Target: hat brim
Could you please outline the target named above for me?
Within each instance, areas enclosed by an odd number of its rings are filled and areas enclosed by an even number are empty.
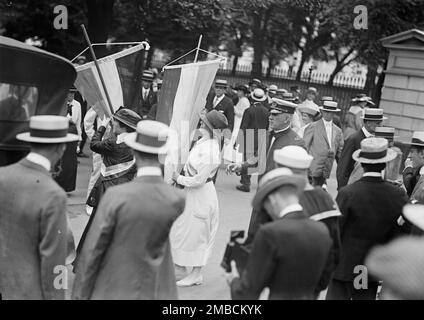
[[[49,138],[35,137],[31,136],[29,132],[25,132],[17,135],[16,138],[18,140],[31,143],[51,144],[58,143],[64,143],[78,141],[79,139],[78,135],[73,134],[69,134],[68,133],[66,137],[54,138]]]
[[[422,230],[424,230],[424,205],[420,204],[408,204],[410,205],[406,205],[403,209],[403,213],[406,219],[416,226],[420,228]]]
[[[135,125],[116,115],[112,115],[113,118],[118,121],[122,123],[135,130],[136,130],[137,126],[137,124],[135,124]],[[142,120],[141,118],[140,121]]]
[[[369,121],[380,121],[385,120],[388,118],[384,116],[380,119],[370,118],[364,117],[366,116],[361,116],[361,119]]]
[[[166,154],[168,149],[168,141],[164,146],[160,147],[157,147],[147,146],[140,143],[136,141],[137,133],[138,132],[133,132],[127,134],[124,139],[125,144],[131,148],[132,149],[142,152],[161,155],[162,154]]]
[[[360,149],[356,150],[352,155],[352,158],[359,163],[372,164],[386,163],[396,158],[397,157],[397,153],[391,149],[389,149],[391,148],[387,149],[387,153],[385,157],[377,159],[372,159],[361,157],[359,157],[359,155],[361,151]]]
[[[408,142],[402,142],[406,145],[421,147],[424,147],[424,142],[423,144]]]
[[[342,110],[338,108],[334,109],[327,109],[324,107],[320,107],[318,108],[322,111],[333,112],[339,112]]]
[[[298,189],[298,193],[302,193],[306,185],[305,180],[300,177],[296,176],[282,176],[277,178],[276,178],[269,182],[264,186],[259,188],[257,192],[252,201],[252,205],[255,210],[259,210],[263,207],[263,203],[267,196],[272,192],[280,187],[284,185],[290,185],[294,186]]]
[[[305,107],[300,106],[296,108],[302,113],[306,113],[310,115],[314,116],[320,113],[320,110],[315,110]]]
[[[258,102],[264,102],[267,98],[268,97],[264,96],[263,97],[259,99],[260,98],[256,98],[253,96],[251,96],[252,100]]]
[[[212,130],[216,129],[215,128],[210,122],[207,118],[206,115],[202,114],[201,113],[200,118],[208,127],[209,128]]]

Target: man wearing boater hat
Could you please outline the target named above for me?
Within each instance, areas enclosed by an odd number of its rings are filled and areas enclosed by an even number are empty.
[[[148,70],[144,70],[142,76],[142,86],[140,92],[140,94],[136,96],[136,100],[133,104],[134,111],[138,113],[141,118],[145,119],[149,112],[153,105],[157,103],[157,94],[153,90],[152,84],[154,79],[154,75],[152,71]]]
[[[408,195],[413,202],[419,202],[424,204],[424,131],[417,131],[413,133],[411,142],[409,144],[411,145],[410,152],[408,156],[403,174],[403,178],[404,184],[407,190]]]
[[[173,262],[170,249],[169,234],[172,224],[184,210],[185,202],[182,192],[164,183],[162,166],[168,147],[169,127],[157,121],[145,120],[138,123],[136,132],[130,133],[124,138],[126,144],[134,150],[137,164],[137,177],[131,182],[110,188],[102,200],[97,214],[82,250],[72,295],[72,299],[123,299],[127,300],[152,299],[177,299],[176,283]]]
[[[375,107],[375,105],[372,101],[370,97],[366,96],[366,94],[362,93],[359,94],[351,100],[354,105],[351,106],[346,114],[343,129],[344,138],[347,139],[351,135],[358,131],[363,125],[363,118],[364,108],[368,107],[371,108]]]
[[[310,174],[313,186],[321,186],[326,185],[326,181],[330,176],[333,166],[334,160],[339,161],[343,148],[344,141],[341,129],[334,124],[333,119],[335,114],[341,110],[337,106],[337,102],[331,101],[324,101],[323,107],[320,108],[322,115],[321,119],[312,123],[306,128],[303,139],[305,140],[306,149],[314,158],[310,167]]]
[[[277,168],[266,173],[259,183],[259,189],[252,202],[254,210],[260,211],[265,210],[272,221],[260,227],[253,242],[251,251],[245,268],[239,277],[236,264],[232,261],[232,268],[233,274],[228,275],[227,279],[231,287],[231,294],[233,300],[246,299],[253,300],[259,297],[264,288],[269,287],[269,299],[276,300],[315,299],[314,292],[327,259],[331,245],[331,240],[327,228],[321,223],[308,218],[299,202],[299,195],[304,191],[305,181],[302,177],[295,175],[288,168]]]
[[[228,129],[232,132],[234,125],[234,106],[233,102],[230,98],[225,95],[225,92],[228,86],[227,80],[217,79],[215,82],[215,95],[210,95],[206,103],[205,107],[208,113],[212,110],[216,110],[223,113],[226,117],[228,122]]]
[[[364,170],[363,177],[358,181],[339,190],[336,200],[342,214],[340,226],[341,230],[341,240],[342,244],[340,260],[330,284],[327,294],[327,300],[337,300],[364,299],[375,300],[378,286],[378,279],[370,277],[363,268],[366,256],[374,245],[385,244],[396,236],[399,231],[398,220],[401,215],[405,200],[400,189],[388,182],[383,180],[381,172],[385,169],[386,163],[395,158],[396,154],[393,150],[389,149],[387,140],[382,138],[368,138],[361,141],[360,148],[352,156],[354,160],[361,164]]]
[[[65,192],[52,178],[50,174],[52,168],[64,153],[67,142],[73,142],[78,141],[78,135],[68,134],[69,121],[66,117],[56,116],[32,116],[29,123],[29,132],[18,134],[17,139],[30,144],[31,150],[27,156],[15,164],[0,168],[0,291],[4,299],[36,299],[65,299],[64,290],[54,286],[57,275],[57,266],[65,266],[68,251],[74,248],[74,241],[67,222],[66,209],[67,197]]]
[[[282,167],[290,169],[294,173],[304,179],[305,187],[299,198],[299,202],[302,207],[304,212],[310,219],[323,222],[327,227],[333,243],[330,250],[325,267],[322,272],[320,279],[314,291],[315,296],[318,297],[321,291],[325,290],[328,285],[339,259],[340,244],[340,236],[339,221],[341,214],[335,202],[331,196],[321,188],[314,187],[309,183],[308,174],[308,170],[311,164],[313,157],[306,152],[306,150],[298,146],[288,146],[274,151],[274,160],[278,168]],[[254,237],[260,226],[272,220],[264,211],[260,211],[255,222],[249,226],[249,237]]]
[[[259,130],[267,131],[268,125],[268,110],[264,103],[266,100],[266,96],[264,90],[257,87],[251,95],[252,104],[244,112],[240,127],[243,133],[242,148],[244,159],[248,159],[257,153],[258,147],[258,140]],[[250,178],[252,177],[248,173],[247,167],[244,167],[240,174],[241,176],[240,185],[236,186],[237,191],[250,192],[250,187],[251,183]]]
[[[337,178],[338,186],[338,190],[348,184],[349,179],[351,175],[354,175],[355,162],[352,157],[353,152],[360,149],[360,144],[363,139],[371,137],[374,135],[376,127],[380,126],[383,120],[387,119],[383,114],[383,109],[371,108],[365,108],[364,113],[362,117],[363,121],[363,127],[355,133],[345,140],[344,146],[339,160],[336,174]],[[360,168],[359,164],[356,164],[357,168]]]

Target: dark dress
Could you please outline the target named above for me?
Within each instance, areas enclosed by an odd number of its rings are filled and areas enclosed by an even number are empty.
[[[86,226],[83,233],[77,249],[77,259],[88,231],[95,216],[97,208],[103,196],[107,189],[113,186],[125,183],[133,180],[137,171],[135,163],[130,165],[134,158],[132,150],[123,142],[118,144],[115,134],[102,140],[106,130],[105,126],[101,126],[93,136],[90,145],[91,150],[102,155],[102,172],[95,184],[90,194],[86,203],[93,208],[92,213]]]
[[[73,192],[76,188],[77,168],[78,164],[77,159],[77,149],[78,141],[74,141],[66,143],[66,148],[64,153],[61,159],[56,164],[52,175],[56,182],[63,188],[65,192]],[[74,134],[78,134],[77,132],[76,125],[70,121],[68,132]]]

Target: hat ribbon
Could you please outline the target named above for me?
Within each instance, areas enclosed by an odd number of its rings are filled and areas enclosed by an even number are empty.
[[[363,152],[362,150],[359,154],[359,157],[361,157],[369,159],[379,159],[385,157],[387,154],[387,149],[380,152]]]
[[[68,132],[68,128],[62,129],[52,130],[40,129],[30,128],[30,135],[31,137],[48,138],[57,138],[66,137]]]

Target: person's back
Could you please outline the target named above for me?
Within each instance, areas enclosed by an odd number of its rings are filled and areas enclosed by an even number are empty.
[[[98,211],[100,223],[93,222],[82,250],[76,277],[73,297],[77,299],[175,299],[177,295],[175,284],[175,278],[168,236],[172,224],[184,209],[184,199],[180,192],[164,183],[162,176],[145,176],[136,178],[132,182],[109,188],[101,203]]]
[[[276,270],[275,275],[271,281],[269,286],[270,292],[269,299],[312,299],[314,296],[314,292],[326,263],[332,241],[331,241],[328,230],[323,223],[305,219],[292,219],[278,220],[263,227],[265,233],[272,234],[274,229],[275,243],[285,244],[276,249]]]
[[[270,291],[268,299],[315,299],[314,291],[318,283],[326,262],[332,242],[327,228],[323,223],[311,220],[302,212],[294,212],[290,216],[267,223],[260,227],[253,241],[251,252],[247,266],[240,280],[234,280],[232,286],[232,299],[257,299],[263,288],[268,287]]]
[[[52,284],[57,275],[53,273],[54,267],[64,265],[67,253],[67,227],[65,211],[66,205],[66,194],[50,176],[44,168],[23,158],[20,162],[0,168],[0,292],[4,299],[64,299],[64,291],[55,289]]]
[[[337,279],[350,281],[354,278],[353,270],[355,266],[363,264],[366,255],[371,248],[376,245],[385,243],[397,235],[398,231],[397,221],[402,212],[402,208],[405,203],[405,199],[400,189],[378,177],[364,177],[358,181],[341,189],[336,199],[342,213],[341,232],[342,249],[341,250],[340,263],[336,269],[335,276]]]

